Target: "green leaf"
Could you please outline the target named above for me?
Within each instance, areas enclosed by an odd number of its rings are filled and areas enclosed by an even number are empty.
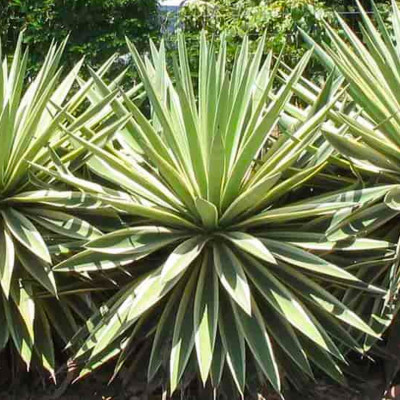
[[[158,321],[149,361],[147,376],[149,382],[152,381],[163,362],[163,356],[165,352],[165,348],[169,342],[170,335],[174,327],[176,317],[179,304],[179,296],[181,296],[181,291],[176,288],[170,297]]]
[[[289,357],[304,373],[310,377],[314,377],[306,354],[299,341],[296,333],[285,317],[275,311],[265,300],[262,306],[262,313],[264,317],[268,321],[267,328],[271,333],[273,337],[280,347]]]
[[[221,336],[217,334],[215,343],[214,348],[211,367],[210,372],[211,382],[213,387],[216,388],[218,387],[221,381],[222,375],[224,368],[226,356],[226,351],[222,343]]]
[[[245,344],[244,337],[235,319],[230,301],[223,296],[221,296],[219,318],[219,328],[223,345],[225,350],[228,364],[235,382],[240,393],[243,395],[245,383],[246,367]]]
[[[316,364],[319,368],[334,380],[340,384],[345,386],[346,382],[343,373],[338,365],[330,355],[317,346],[315,346],[306,338],[300,338],[302,345],[311,361]]]
[[[385,204],[392,209],[396,211],[400,211],[400,189],[399,187],[395,187],[387,193],[384,199]]]
[[[280,223],[294,220],[326,215],[331,215],[344,208],[348,208],[354,205],[354,202],[332,203],[327,203],[321,204],[310,201],[306,204],[301,204],[283,207],[262,212],[239,223],[234,226],[236,228],[263,226],[269,223]]]
[[[174,393],[182,377],[185,368],[189,360],[194,345],[195,337],[194,331],[193,312],[192,312],[194,304],[195,285],[197,277],[197,272],[193,272],[186,286],[182,296],[176,316],[174,331],[172,341],[172,346],[170,358],[170,390],[172,395]]]
[[[32,276],[39,282],[51,293],[54,295],[57,295],[57,287],[54,276],[49,264],[38,258],[24,247],[18,245],[16,253],[18,258],[22,265],[28,272]]]
[[[1,212],[7,227],[16,239],[31,252],[47,263],[51,263],[51,258],[46,245],[41,235],[29,219],[14,208],[5,208]]]
[[[307,309],[299,300],[296,295],[279,281],[275,276],[271,274],[265,266],[259,263],[254,259],[248,258],[249,264],[245,269],[253,283],[262,295],[273,308],[278,313],[290,323],[295,328],[306,336],[325,351],[336,355],[337,349],[331,340],[328,339],[327,335],[322,332],[320,327]]]
[[[185,237],[181,231],[165,228],[161,226],[138,226],[140,227],[127,228],[115,231],[104,235],[86,244],[85,247],[94,251],[107,254],[126,254],[149,253],[171,244]]]
[[[207,238],[200,236],[196,236],[190,239],[189,239],[182,243],[173,250],[162,267],[161,278],[164,282],[168,282],[174,279],[178,276],[189,267],[192,262],[199,256],[207,241]]]
[[[304,297],[305,301],[311,302],[322,308],[331,315],[337,318],[351,326],[371,336],[378,337],[377,333],[372,330],[359,316],[322,287],[314,282],[310,279],[289,267],[281,264],[279,273],[283,280],[295,291],[299,293],[299,295]],[[308,296],[304,296],[306,292]]]
[[[258,364],[276,391],[280,393],[281,386],[277,362],[275,358],[270,338],[265,326],[263,319],[256,303],[253,300],[252,305],[253,316],[250,316],[245,313],[232,302],[232,305],[236,320]]]
[[[37,306],[36,312],[37,316],[36,316],[34,321],[35,343],[35,349],[39,357],[39,359],[44,368],[50,372],[55,381],[55,362],[54,349],[51,328],[48,320],[45,314],[41,308]]]
[[[11,284],[15,261],[15,253],[14,244],[11,235],[5,227],[1,227],[0,234],[0,281],[3,292],[6,298],[8,299],[10,291]]]
[[[325,130],[324,135],[335,148],[341,153],[351,158],[376,165],[384,174],[388,170],[396,171],[398,173],[400,169],[395,162],[390,161],[387,156],[359,142],[352,138],[337,135]]]
[[[5,305],[3,307],[3,302],[8,300],[4,300],[3,296],[0,295],[0,351],[4,349],[8,342],[10,333],[7,325],[7,321],[5,311],[4,309]]]
[[[344,269],[337,266],[325,260],[318,256],[305,251],[290,244],[287,244],[281,241],[277,241],[269,239],[262,239],[262,242],[269,248],[276,258],[289,263],[297,267],[330,277],[358,284],[363,285],[363,282],[355,276]]]
[[[96,209],[101,206],[101,201],[94,196],[88,193],[69,191],[39,190],[35,191],[29,192],[24,192],[7,199],[11,203],[16,203],[47,204],[56,207],[75,208]]]
[[[96,271],[101,271],[111,269],[118,268],[131,263],[136,260],[146,256],[148,253],[130,254],[110,254],[100,253],[95,250],[88,249],[76,254],[56,265],[52,270],[56,272],[67,272],[72,271],[82,273]]]
[[[204,227],[208,228],[209,229],[213,229],[217,227],[218,223],[218,211],[214,204],[211,203],[206,200],[201,198],[197,198],[195,201],[196,206],[203,223]]]
[[[198,362],[203,385],[205,385],[211,368],[216,337],[219,306],[219,290],[218,277],[215,271],[212,259],[212,255],[207,252],[204,256],[203,262],[200,268],[200,273],[197,285],[194,306],[194,322],[195,342]]]
[[[248,253],[255,257],[272,264],[277,264],[277,262],[273,255],[260,239],[256,237],[246,233],[242,232],[230,232],[222,235],[229,240],[238,248]]]
[[[33,321],[35,310],[34,304],[27,291],[22,287],[15,287],[11,289],[10,295],[11,301],[4,301],[3,303],[7,320],[7,324],[9,329],[11,338],[21,357],[26,364],[29,371],[33,353]]]
[[[93,349],[90,356],[91,358],[103,352],[117,337],[121,335],[135,323],[145,312],[151,308],[171,290],[179,280],[180,276],[173,280],[166,283],[161,281],[161,269],[159,268],[146,276],[128,285],[123,296],[119,296],[108,312],[106,322],[99,320],[95,327],[90,327],[90,336],[76,354],[76,358],[90,350]]]
[[[28,209],[23,209],[26,215],[29,215],[29,218],[47,229],[63,236],[81,240],[92,240],[102,236],[102,233],[92,225],[81,219],[72,215],[57,211],[51,210],[46,210],[38,208],[32,208]]]
[[[227,209],[221,218],[219,223],[223,224],[226,222],[230,222],[238,216],[258,206],[259,204],[266,195],[271,188],[276,184],[281,176],[280,172],[272,175],[268,175],[261,180],[256,184],[249,188],[239,195],[239,197],[233,201],[231,205]]]
[[[247,314],[251,315],[251,305],[250,288],[240,260],[229,248],[229,247],[221,243],[217,243],[213,245],[213,254],[214,264],[221,283],[231,297]]]

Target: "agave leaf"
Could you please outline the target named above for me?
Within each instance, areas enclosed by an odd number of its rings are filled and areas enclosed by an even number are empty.
[[[5,208],[1,213],[8,229],[19,242],[29,250],[44,261],[51,264],[51,258],[46,245],[42,237],[31,221],[18,211],[12,208]]]
[[[352,190],[341,190],[337,192],[326,194],[319,196],[313,197],[313,202],[319,204],[335,202],[343,203],[352,202],[354,206],[366,204],[370,202],[376,201],[384,197],[387,193],[396,188],[396,185],[383,185],[377,186],[363,188]],[[301,203],[307,204],[307,200],[302,202],[298,202]]]
[[[211,368],[217,331],[217,327],[219,307],[219,295],[218,276],[213,268],[212,257],[207,252],[203,260],[197,285],[194,306],[194,326],[196,350],[201,377],[204,386],[206,382]]]
[[[211,203],[206,200],[201,198],[197,198],[195,201],[196,206],[205,227],[212,229],[216,228],[218,224],[218,211],[216,207]]]
[[[328,352],[337,355],[337,350],[333,344],[320,329],[316,321],[312,318],[310,313],[291,291],[288,289],[265,268],[255,260],[251,260],[251,267],[247,268],[246,271],[254,284],[262,295],[274,309],[278,313],[297,329],[323,349]]]
[[[213,252],[214,264],[221,283],[233,300],[238,303],[241,308],[248,314],[251,315],[251,310],[250,287],[243,269],[242,263],[238,257],[229,248],[229,247],[223,244],[217,244],[213,246]]]
[[[48,291],[54,295],[57,295],[57,287],[53,272],[51,269],[49,264],[38,258],[31,252],[27,251],[25,247],[19,246],[15,249],[17,249],[17,256],[21,263],[23,267],[27,270],[29,274],[33,277],[45,287]]]
[[[269,239],[263,239],[262,242],[271,250],[275,257],[291,264],[297,267],[303,268],[307,270],[333,278],[342,280],[356,284],[363,284],[363,282],[355,276],[344,269],[324,260],[316,255],[312,254],[294,246],[281,242],[276,241]]]
[[[131,192],[140,194],[144,197],[148,196],[145,191],[145,189],[162,199],[169,203],[173,198],[172,194],[161,182],[157,180],[150,174],[146,173],[146,171],[138,165],[133,169],[127,167],[118,159],[99,147],[77,136],[70,133],[71,137],[94,154],[100,156],[102,161],[108,169],[112,169],[116,178],[120,180],[119,183],[125,185]],[[151,195],[149,199],[154,199]]]
[[[231,232],[223,236],[234,244],[238,248],[266,262],[273,264],[277,264],[276,260],[266,245],[265,241],[260,241],[257,237],[241,232]]]
[[[72,256],[58,264],[53,269],[54,272],[65,272],[72,271],[82,273],[118,268],[131,263],[136,260],[144,257],[148,253],[138,254],[107,254],[99,253],[93,250],[89,249]]]
[[[150,356],[147,374],[149,381],[152,381],[163,362],[162,356],[166,346],[167,338],[173,329],[175,321],[174,316],[175,318],[179,302],[178,296],[182,294],[179,290],[175,290],[170,297],[163,311],[157,326]]]
[[[322,351],[319,347],[311,346],[310,342],[305,338],[301,338],[301,342],[303,347],[309,356],[309,357],[321,370],[325,372],[333,379],[340,384],[344,385],[346,382],[343,373],[338,365],[331,356],[327,353]]]
[[[393,249],[394,245],[386,241],[363,238],[351,238],[346,240],[332,241],[327,241],[325,235],[301,231],[297,232],[289,231],[276,231],[274,232],[265,232],[262,236],[276,240],[282,240],[289,243],[307,250],[329,251],[334,250],[342,252],[376,250],[383,249],[381,250]]]
[[[215,388],[218,387],[221,381],[222,375],[224,368],[226,357],[226,352],[225,348],[222,343],[221,335],[217,335],[215,343],[210,374],[212,386]]]
[[[77,318],[73,313],[70,307],[68,302],[60,302],[56,301],[46,302],[40,302],[40,306],[44,311],[52,327],[52,332],[57,333],[62,341],[66,344],[74,335],[78,329]]]
[[[55,381],[55,361],[53,341],[49,322],[43,310],[38,307],[36,310],[36,316],[34,320],[35,348],[36,352],[38,355],[41,363],[45,369],[49,371]]]
[[[171,253],[166,261],[162,267],[161,278],[164,282],[168,282],[175,279],[177,276],[181,275],[200,254],[207,241],[207,239],[201,236],[195,236],[192,238],[187,240],[174,249]]]
[[[326,130],[324,133],[325,136],[336,149],[341,153],[353,159],[371,163],[373,165],[375,165],[384,172],[392,170],[399,172],[400,168],[386,156],[375,150],[359,142],[352,138],[340,136],[332,133]]]
[[[105,235],[89,242],[84,246],[87,248],[99,252],[109,254],[125,254],[148,253],[154,251],[173,243],[178,240],[184,238],[183,233],[177,230],[169,229],[160,226],[144,226],[140,227],[126,228]]]
[[[157,219],[161,222],[174,226],[195,228],[195,226],[189,221],[170,211],[160,207],[151,207],[145,206],[134,201],[132,197],[121,192],[106,188],[96,183],[77,178],[73,175],[52,171],[35,164],[31,164],[36,168],[53,176],[84,191],[94,193],[98,192],[99,193],[96,197],[104,204],[112,206],[121,211],[124,211],[145,217]]]
[[[4,300],[1,297],[0,304],[0,308],[1,312],[0,313],[0,350],[3,350],[7,344],[9,339],[10,334],[8,328],[6,316],[3,304]]]
[[[291,268],[284,265],[280,265],[281,270],[278,273],[286,280],[293,290],[299,293],[302,297],[306,289],[310,295],[305,300],[313,302],[325,310],[332,315],[350,325],[369,335],[376,337],[379,336],[366,323],[351,310],[324,289],[303,275],[297,273]]]
[[[107,352],[108,351],[102,352],[104,353],[97,354],[86,363],[83,369],[79,372],[79,376],[75,380],[74,382],[83,378],[94,371],[108,361],[113,358],[117,356],[125,347],[127,343],[128,339],[124,339],[120,344],[117,344]]]
[[[7,199],[12,203],[27,203],[36,204],[38,203],[45,204],[57,207],[76,208],[94,209],[100,207],[101,203],[99,200],[87,193],[79,192],[46,190],[37,190],[39,191],[26,192],[20,193]]]
[[[384,200],[385,204],[392,209],[396,211],[400,210],[400,201],[399,203],[400,197],[400,188],[395,187],[395,188],[388,192],[385,197]]]
[[[180,302],[177,313],[172,341],[172,346],[170,358],[170,390],[172,395],[174,393],[181,378],[184,370],[189,360],[194,345],[195,337],[194,330],[193,313],[189,311],[193,308],[194,304],[195,284],[198,275],[194,272],[188,282]]]
[[[12,301],[4,301],[3,303],[7,320],[9,331],[14,344],[26,365],[29,371],[30,364],[33,354],[33,323],[34,305],[27,292],[24,288],[13,288],[11,294]],[[23,301],[26,304],[22,304]]]
[[[281,386],[278,368],[276,360],[273,351],[269,335],[266,329],[260,312],[256,304],[253,301],[252,306],[253,315],[249,316],[240,309],[231,301],[236,320],[241,329],[252,352],[260,367],[276,391],[280,393],[280,386]]]
[[[183,139],[177,135],[171,125],[171,118],[166,111],[157,95],[157,91],[154,86],[151,80],[144,64],[135,46],[127,39],[127,43],[143,82],[152,105],[154,108],[157,115],[164,128],[164,133],[169,144],[174,153],[179,160],[185,172],[189,175],[191,169],[186,151],[188,150],[186,145],[179,146]]]
[[[282,174],[277,173],[272,175],[268,175],[261,180],[256,184],[242,193],[228,208],[220,219],[220,223],[222,224],[227,221],[231,221],[232,220],[239,215],[249,210],[249,209],[257,207],[262,201],[271,188],[276,184]]]
[[[262,304],[263,308],[263,314],[268,316],[269,322],[267,326],[273,337],[280,345],[281,348],[298,367],[306,374],[311,377],[313,377],[313,375],[310,364],[308,360],[307,355],[300,342],[295,331],[285,318],[284,318],[279,314],[273,311],[275,310],[265,302]]]
[[[10,291],[11,282],[14,268],[15,260],[15,253],[14,244],[11,235],[4,226],[0,231],[0,280],[1,286],[3,290],[4,296],[8,299]]]
[[[322,311],[315,307],[313,311],[315,312],[318,318],[327,328],[332,336],[338,340],[343,344],[349,348],[356,350],[359,354],[365,354],[362,348],[358,342],[350,333],[347,327],[343,326],[336,318],[335,316],[328,313]],[[376,338],[376,336],[367,335],[367,337],[372,338]],[[377,333],[373,326],[371,324],[371,328]]]
[[[179,276],[168,282],[163,282],[161,275],[161,270],[159,269],[149,275],[138,283],[134,285],[132,292],[127,292],[127,296],[121,304],[117,303],[117,307],[110,320],[106,325],[100,323],[93,332],[92,336],[95,340],[95,344],[90,357],[93,357],[100,353],[110,344],[114,341],[117,336],[126,331],[129,327],[133,325],[142,314],[149,309],[169,292],[173,288],[180,277]],[[86,351],[86,345],[81,350]]]
[[[233,376],[235,382],[240,393],[243,394],[245,382],[246,368],[245,343],[243,334],[242,334],[233,314],[230,301],[221,295],[219,319],[219,329],[222,341],[226,354],[227,362]]]
[[[398,213],[397,211],[392,209],[383,203],[377,203],[379,204],[369,205],[354,212],[350,212],[348,215],[334,223],[333,222],[326,232],[327,238],[331,241],[337,241],[342,240],[356,236],[367,236],[368,233],[375,230],[395,217]]]
[[[318,43],[317,43],[308,35],[309,34],[302,29],[300,27],[299,30],[307,45],[310,49],[312,47],[316,56],[320,59],[329,71],[334,70],[335,66],[331,58]]]
[[[251,137],[245,143],[231,172],[231,178],[228,185],[225,190],[223,204],[228,204],[236,194],[245,173],[249,165],[265,140],[266,138],[265,132],[270,132],[277,122],[277,117],[282,110],[284,105],[290,97],[292,92],[292,88],[299,78],[305,67],[312,53],[307,53],[298,64],[288,81],[285,87],[283,87],[278,97],[269,107],[268,111],[263,119],[258,125]]]
[[[208,174],[208,192],[207,194],[209,201],[216,205],[219,209],[222,194],[223,180],[226,173],[226,164],[225,153],[224,140],[222,136],[222,128],[213,128],[217,130],[216,131],[211,146],[211,153],[209,157]],[[220,96],[223,96],[222,91]],[[220,104],[218,108],[222,107]]]
[[[31,208],[28,210],[24,209],[25,214],[30,216],[29,218],[50,231],[57,233],[64,236],[80,240],[92,240],[103,235],[97,228],[85,221],[75,216],[58,211],[49,210],[45,210],[38,208]]]
[[[270,210],[262,212],[235,225],[235,228],[242,228],[248,226],[254,227],[257,226],[261,226],[270,223],[285,222],[297,219],[301,219],[323,215],[331,215],[341,209],[350,207],[355,204],[351,202],[333,203],[323,203],[321,204],[308,202],[310,203],[290,206]]]

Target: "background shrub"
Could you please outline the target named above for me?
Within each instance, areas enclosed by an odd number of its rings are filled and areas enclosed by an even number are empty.
[[[323,28],[323,20],[337,27],[334,12],[347,12],[344,16],[357,28],[359,18],[359,14],[350,14],[357,11],[355,1],[351,0],[332,1],[308,0],[212,0],[208,1],[194,0],[186,3],[179,13],[178,26],[183,29],[191,43],[190,50],[194,59],[198,53],[196,45],[199,32],[204,30],[210,35],[218,36],[222,31],[226,32],[228,45],[228,55],[232,61],[235,55],[237,47],[244,35],[248,35],[252,39],[257,40],[263,32],[267,31],[266,51],[273,50],[276,56],[284,48],[283,61],[292,66],[296,65],[307,50],[302,45],[302,39],[298,28],[304,29],[317,43],[328,39]],[[324,70],[317,61],[311,63],[312,77],[316,78],[324,76]],[[380,9],[387,15],[390,1],[379,2]]]
[[[30,45],[30,70],[37,71],[47,51],[49,45],[52,40],[60,41],[70,34],[68,45],[64,58],[64,63],[68,66],[74,65],[81,57],[85,56],[87,62],[94,66],[98,66],[114,53],[119,52],[126,53],[124,37],[126,36],[134,38],[139,47],[146,45],[149,37],[156,37],[159,33],[157,0],[13,0],[0,0],[0,34],[3,44],[3,51],[11,54],[17,40],[19,32],[25,28],[24,42]]]

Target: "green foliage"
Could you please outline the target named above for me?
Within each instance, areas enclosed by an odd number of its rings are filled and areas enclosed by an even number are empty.
[[[335,66],[345,78],[349,86],[348,93],[360,107],[362,111],[355,113],[340,113],[339,117],[346,128],[346,134],[329,131],[323,133],[331,145],[358,168],[372,171],[379,175],[381,181],[400,182],[400,154],[399,150],[400,140],[400,117],[398,112],[400,105],[399,91],[400,87],[399,69],[400,65],[400,11],[397,3],[392,0],[391,25],[387,26],[377,7],[373,3],[374,19],[373,21],[358,2],[358,6],[362,15],[361,38],[357,37],[343,20],[339,21],[345,36],[344,40],[327,24],[326,30],[331,39],[331,46],[320,47],[319,56],[328,67]],[[374,227],[379,226],[387,215],[400,213],[398,190],[386,196],[380,211],[381,219],[370,219]],[[385,278],[390,288],[390,300],[398,297],[399,279],[398,261],[389,264]],[[386,301],[383,306],[375,308],[380,311],[379,318],[391,320],[395,306],[392,302]],[[346,223],[351,224],[360,219],[365,218],[367,213],[374,214],[372,209],[359,215],[355,214]],[[358,228],[365,231],[366,225]]]
[[[333,13],[331,8],[325,6],[323,2],[318,0],[290,0],[262,1],[240,0],[216,0],[208,1],[194,0],[186,3],[179,13],[178,26],[182,28],[190,41],[189,51],[196,53],[197,36],[202,29],[210,35],[217,37],[223,31],[226,35],[228,46],[228,54],[230,61],[234,58],[237,46],[241,41],[244,35],[248,35],[250,39],[256,40],[266,31],[266,38],[265,49],[278,53],[284,48],[284,61],[294,66],[306,52],[301,45],[301,41],[297,28],[300,27],[306,30],[313,37],[318,40],[323,40],[325,36],[322,28],[322,18],[332,21]]]
[[[360,182],[376,181],[391,183],[399,183],[400,176],[399,161],[399,136],[400,118],[398,112],[400,82],[398,72],[399,68],[400,12],[397,5],[393,0],[390,15],[391,23],[384,19],[385,13],[373,3],[373,15],[368,15],[359,3],[358,8],[362,17],[361,36],[357,35],[342,18],[337,18],[341,28],[341,35],[328,24],[324,25],[331,44],[321,46],[310,38],[306,33],[302,32],[307,44],[315,47],[315,53],[323,64],[347,86],[346,96],[332,108],[330,115],[331,121],[322,128],[323,135],[315,144],[331,156],[335,155],[337,164],[344,160],[349,161]],[[357,236],[374,233],[391,241],[398,241],[397,225],[399,212],[398,201],[398,190],[394,190],[384,198],[383,204],[369,205],[356,212],[338,219],[335,227],[326,232],[330,236]],[[353,299],[352,303],[365,313],[372,313],[371,323],[382,332],[388,327],[396,314],[399,285],[399,268],[397,259],[385,258],[368,273],[390,290],[385,301],[377,300],[369,304],[359,299]],[[315,98],[313,92],[320,90],[311,83],[304,79],[295,92],[310,108],[314,106]],[[286,127],[290,127],[303,112],[293,106],[284,117]],[[373,342],[367,341],[369,347]],[[381,229],[383,224],[387,229]]]
[[[52,45],[37,73],[26,78],[29,61],[20,36],[13,57],[5,57],[0,67],[0,310],[0,349],[13,345],[27,365],[36,362],[54,375],[55,361],[53,339],[59,336],[73,354],[83,377],[116,356],[115,374],[128,365],[131,373],[138,360],[129,365],[138,348],[142,346],[149,380],[161,380],[171,394],[196,377],[216,389],[233,384],[242,395],[256,379],[280,393],[286,380],[299,388],[319,370],[342,384],[350,350],[364,355],[384,333],[398,306],[398,252],[399,176],[399,73],[400,13],[393,3],[393,33],[376,11],[377,30],[364,12],[363,44],[340,19],[340,35],[325,22],[330,45],[318,46],[306,20],[314,21],[310,5],[300,1],[290,9],[291,17],[285,20],[286,2],[255,3],[245,9],[242,2],[237,2],[240,25],[222,16],[205,22],[222,34],[211,41],[207,29],[198,38],[197,31],[204,26],[195,26],[187,42],[180,32],[174,45],[177,56],[171,63],[163,41],[143,56],[129,39],[128,48],[142,83],[123,92],[126,72],[116,74],[112,67],[118,56],[112,55],[105,63],[82,74],[82,59],[62,73],[60,61],[66,42]],[[284,41],[294,44],[299,39],[290,37],[288,28],[303,25],[302,34],[331,72],[321,87],[303,77],[312,52],[286,53],[275,59],[267,48],[279,49]],[[46,24],[55,11],[52,2],[13,2],[6,6],[25,8],[32,13],[47,10]],[[130,1],[89,3],[111,13]],[[92,44],[85,50],[96,64],[104,51]],[[49,38],[39,25],[36,36],[31,25],[26,41]],[[187,7],[210,7],[210,3],[190,3]],[[291,70],[287,65],[288,57],[297,65]],[[261,12],[276,6],[277,14]],[[85,3],[72,2],[76,10]],[[233,3],[221,2],[228,9]]]
[[[18,33],[25,28],[24,42],[30,45],[30,68],[37,72],[49,45],[53,40],[60,41],[70,34],[69,45],[65,53],[65,64],[72,67],[83,55],[92,66],[99,66],[115,52],[126,53],[124,35],[136,38],[140,47],[147,43],[148,38],[157,35],[159,31],[157,1],[152,0],[30,0],[0,0],[0,37],[3,42],[3,48],[6,53],[11,52],[15,45]]]
[[[77,79],[82,63],[78,62],[61,81],[60,61],[66,42],[52,45],[36,77],[29,82],[25,79],[28,62],[28,53],[22,49],[23,38],[20,34],[11,65],[5,57],[0,66],[0,295],[0,349],[4,348],[10,339],[28,367],[34,359],[54,375],[55,363],[51,325],[66,343],[83,319],[87,318],[88,307],[78,306],[83,301],[80,293],[81,285],[68,277],[57,281],[51,268],[52,262],[72,249],[80,248],[83,243],[102,235],[101,231],[77,216],[79,209],[89,209],[100,208],[95,200],[81,193],[57,185],[40,172],[35,174],[30,170],[30,166],[78,169],[84,160],[85,150],[66,146],[65,130],[86,132],[94,143],[120,129],[127,121],[110,119],[110,110],[107,106],[111,98],[116,98],[116,91],[108,98],[90,106],[80,107],[86,100],[90,86],[80,79],[81,86],[72,96],[70,92]],[[71,296],[61,304],[56,300],[67,288]],[[113,58],[98,71],[102,74],[112,65]]]
[[[272,0],[268,1],[250,0],[213,0],[209,1],[193,0],[185,3],[179,13],[177,27],[185,32],[188,42],[188,50],[192,59],[197,59],[199,52],[197,44],[199,33],[203,30],[207,32],[208,36],[218,38],[219,34],[224,32],[228,45],[228,58],[231,62],[235,56],[237,47],[245,34],[256,43],[262,34],[266,32],[265,52],[272,50],[277,54],[283,50],[283,61],[292,67],[297,64],[306,51],[299,33],[299,29],[303,30],[314,40],[318,43],[330,40],[323,27],[323,20],[328,21],[334,28],[339,28],[334,13],[339,12],[357,11],[352,1],[294,0]],[[314,80],[320,81],[325,74],[323,67],[317,60],[312,60],[308,75]],[[388,16],[388,6],[389,0],[385,0],[378,3],[379,8],[384,15],[385,22]],[[353,26],[357,29],[359,15],[347,15]]]
[[[226,58],[226,43],[222,38],[218,54],[202,35],[200,45],[199,75],[194,89],[184,37],[178,36],[178,59],[173,78],[167,71],[164,44],[158,49],[151,43],[151,58],[142,59],[133,43],[128,44],[152,108],[151,120],[126,98],[126,108],[113,104],[118,113],[133,116],[127,128],[138,145],[138,149],[123,147],[116,137],[107,149],[94,144],[75,133],[70,133],[71,142],[76,142],[94,155],[86,164],[103,182],[95,184],[58,169],[38,168],[63,182],[89,194],[124,215],[138,218],[122,229],[113,231],[85,244],[86,249],[55,266],[55,272],[91,274],[116,270],[133,271],[132,279],[93,316],[72,341],[76,360],[83,365],[80,376],[84,376],[118,354],[117,372],[125,363],[143,326],[147,329],[142,335],[153,342],[148,368],[148,379],[152,380],[157,374],[169,374],[169,393],[174,393],[190,369],[199,369],[201,381],[219,388],[223,369],[228,370],[240,394],[246,389],[248,360],[252,362],[275,391],[280,392],[282,375],[295,384],[314,376],[311,365],[321,369],[337,381],[344,382],[342,368],[348,348],[363,353],[362,345],[345,329],[346,324],[367,338],[379,336],[355,312],[331,293],[342,288],[384,295],[384,290],[361,280],[345,269],[356,258],[359,262],[375,260],[383,251],[393,256],[395,247],[387,241],[348,237],[328,238],[324,233],[341,214],[354,212],[364,205],[377,202],[392,189],[391,185],[308,196],[301,201],[291,196],[294,189],[300,190],[324,169],[326,162],[307,148],[320,134],[320,128],[337,97],[337,89],[331,80],[323,90],[320,100],[291,134],[274,138],[274,130],[312,54],[306,53],[285,83],[274,91],[279,62],[273,65],[271,55],[263,61],[264,37],[260,41],[255,54],[249,53],[249,43],[246,37],[230,74]],[[112,91],[97,74],[92,73],[98,92],[107,97]],[[310,155],[307,166],[301,168],[300,159],[306,154]],[[336,177],[324,176],[327,183]]]

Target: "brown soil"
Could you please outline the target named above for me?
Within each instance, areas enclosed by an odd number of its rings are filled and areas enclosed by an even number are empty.
[[[126,389],[122,389],[121,385],[115,384],[109,386],[88,381],[80,384],[70,386],[66,392],[56,400],[163,400],[161,395],[146,396],[135,393],[134,395],[135,390]],[[318,384],[306,389],[304,393],[300,394],[292,394],[287,397],[288,400],[368,400],[368,398],[363,396],[355,390],[342,388],[334,385]],[[55,400],[50,393],[43,390],[37,390],[33,393],[27,387],[19,387],[6,391],[0,392],[0,400]],[[275,400],[280,398],[271,396],[264,398],[260,396],[259,400]]]

